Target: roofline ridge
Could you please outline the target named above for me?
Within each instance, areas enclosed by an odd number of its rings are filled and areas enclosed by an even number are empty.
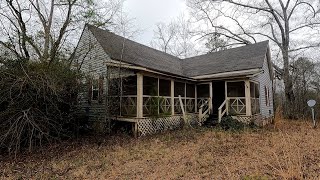
[[[208,53],[199,55],[186,58],[181,59],[181,60],[185,60],[194,58],[199,57],[210,55],[216,54],[217,53],[221,53],[227,51],[229,51],[237,49],[246,47],[254,45],[261,44],[267,42],[269,43],[269,40],[263,40],[265,41],[256,42],[258,43],[249,44],[242,46],[240,46],[232,48],[219,51],[215,52]]]
[[[130,39],[117,34],[108,29],[103,29],[87,23],[86,22],[86,26],[90,27],[88,26],[90,26],[94,28],[98,29],[102,31],[107,31],[105,32],[110,33],[121,38],[123,38],[134,43],[145,47],[149,49],[151,49],[167,55],[180,60],[181,61],[182,59],[178,57],[165,52],[161,50],[156,49],[151,47],[135,41]],[[89,29],[90,31],[90,28]]]

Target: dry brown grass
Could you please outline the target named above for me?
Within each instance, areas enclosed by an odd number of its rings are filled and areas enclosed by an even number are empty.
[[[242,132],[226,132],[215,129],[189,129],[165,133],[150,137],[137,139],[115,136],[103,141],[100,146],[91,139],[81,143],[74,142],[65,147],[61,146],[48,148],[46,152],[23,156],[19,160],[13,161],[3,159],[0,166],[0,174],[3,179],[15,179],[19,178],[30,179],[138,179],[146,178],[151,179],[277,179],[320,179],[320,129],[313,129],[312,124],[306,121],[293,121],[283,120],[278,115],[275,120],[275,124],[263,129],[255,130],[249,129]]]

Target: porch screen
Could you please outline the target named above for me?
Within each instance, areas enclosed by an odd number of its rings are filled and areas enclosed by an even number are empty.
[[[186,87],[186,95],[185,106],[186,112],[192,113],[195,112],[195,85],[193,84],[188,84],[187,82]]]
[[[143,115],[146,116],[158,116],[159,112],[159,107],[158,88],[158,78],[143,76]]]
[[[136,106],[137,96],[136,98],[137,90],[137,76],[135,75],[130,75],[130,76],[119,78],[112,78],[108,80],[108,105],[110,113],[114,116],[127,116],[132,117],[136,116]]]
[[[250,88],[251,104],[252,114],[259,114],[260,112],[260,103],[259,98],[260,96],[259,91],[260,93],[259,89],[260,91],[259,85],[258,83],[250,82]]]
[[[185,83],[179,82],[174,82],[174,110],[175,114],[182,114],[181,105],[180,107],[179,95],[180,95],[184,104],[185,104]]]
[[[209,88],[209,84],[201,84],[197,85],[197,109],[200,109],[200,106],[206,102],[207,102],[210,96]]]
[[[121,116],[120,103],[121,92],[120,88],[121,84],[121,79],[119,78],[113,78],[108,80],[108,91],[107,106],[112,117],[113,116]]]
[[[143,76],[143,95],[156,96],[158,96],[158,79],[156,78],[145,76]]]
[[[130,76],[123,78],[122,79],[122,88],[121,107],[121,115],[124,116],[136,116],[136,112],[137,96],[137,77],[135,74],[134,76]]]
[[[159,79],[159,95],[162,96],[166,96],[170,97],[171,95],[171,81],[169,80]]]
[[[245,88],[244,84],[245,85],[243,81],[239,81],[241,82],[227,82],[227,96],[230,97],[245,97]]]
[[[244,81],[240,81],[238,82],[227,82],[227,97],[229,112],[229,114],[233,115],[246,114],[246,109],[245,90],[245,85]]]
[[[159,113],[165,115],[171,115],[171,80],[159,79]]]

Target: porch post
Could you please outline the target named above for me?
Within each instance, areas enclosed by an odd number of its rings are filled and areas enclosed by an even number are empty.
[[[209,103],[210,115],[213,111],[212,104],[213,90],[212,92],[213,88],[212,85],[212,80],[209,84],[209,96],[210,98]]]
[[[136,105],[137,109],[137,118],[142,118],[143,116],[143,75],[139,73],[137,73],[137,107]]]
[[[170,92],[171,96],[171,114],[174,115],[174,80],[171,80],[171,94]]]
[[[228,89],[227,85],[227,81],[225,81],[225,97],[226,103],[227,115],[229,115],[229,107],[228,94],[227,95],[228,90],[227,87]]]
[[[198,110],[197,97],[197,85],[195,85],[195,111],[197,114]]]
[[[251,108],[251,102],[250,87],[250,82],[249,80],[245,80],[245,93],[246,109],[246,116],[250,116],[252,115]]]

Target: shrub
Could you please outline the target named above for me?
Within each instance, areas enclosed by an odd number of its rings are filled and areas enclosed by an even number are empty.
[[[31,151],[36,146],[40,145],[44,142],[48,142],[61,139],[63,137],[69,136],[70,125],[73,124],[72,112],[74,111],[77,100],[77,95],[79,87],[78,79],[79,75],[76,71],[70,70],[68,66],[62,63],[49,64],[37,62],[25,63],[14,62],[6,62],[6,64],[0,67],[0,148],[5,148],[10,152],[16,152],[23,148],[27,147]]]
[[[220,123],[219,125],[222,129],[227,130],[235,131],[244,130],[246,126],[247,127],[254,128],[256,127],[253,123],[247,124],[241,122],[235,119],[234,120],[231,116],[227,116],[222,118]]]

